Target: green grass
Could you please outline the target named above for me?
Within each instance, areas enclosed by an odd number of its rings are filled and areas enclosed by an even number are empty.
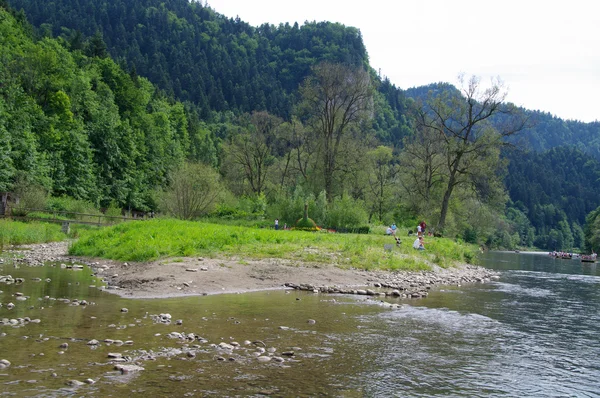
[[[36,222],[22,222],[6,220],[0,220],[0,251],[11,245],[18,245],[38,243],[43,243],[57,241],[61,241],[67,238],[65,234],[61,232],[61,228],[60,224]]]
[[[149,221],[125,223],[92,231],[79,231],[81,238],[70,247],[70,255],[101,257],[125,261],[148,261],[171,257],[199,256],[214,257],[242,257],[246,259],[276,258],[287,259],[297,262],[310,262],[334,264],[343,268],[398,270],[416,270],[427,269],[432,261],[444,267],[473,258],[476,246],[458,244],[450,240],[441,238],[427,238],[426,243],[427,251],[418,252],[411,248],[413,238],[406,238],[402,245],[390,251],[384,251],[384,244],[394,244],[393,238],[379,234],[332,234],[321,232],[283,231],[199,222],[189,222],[167,219],[158,219]]]

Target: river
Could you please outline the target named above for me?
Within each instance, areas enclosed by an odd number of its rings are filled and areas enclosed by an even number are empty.
[[[277,291],[153,300],[128,300],[102,291],[101,284],[88,269],[74,270],[55,266],[29,267],[0,264],[0,274],[25,279],[21,284],[0,284],[0,319],[40,319],[39,323],[25,322],[16,326],[0,325],[0,359],[10,360],[10,366],[0,369],[0,396],[216,396],[242,396],[427,397],[436,396],[501,397],[600,396],[600,278],[596,265],[521,253],[486,253],[481,260],[486,267],[501,271],[500,279],[491,283],[438,288],[423,300],[387,300],[401,306],[393,310],[365,297],[325,295],[294,291]],[[122,373],[114,369],[115,362],[108,357],[109,352],[124,355],[123,364],[139,364],[144,370]],[[156,315],[169,313],[172,322],[163,324]],[[181,339],[171,333],[184,333],[190,339]],[[78,305],[84,299],[89,305]]]

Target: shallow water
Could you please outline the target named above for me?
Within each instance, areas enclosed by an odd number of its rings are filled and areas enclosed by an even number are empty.
[[[28,317],[42,322],[29,323],[21,327],[0,326],[0,359],[8,359],[12,365],[0,371],[0,396],[257,396],[330,396],[349,397],[412,396],[600,396],[599,335],[596,328],[600,325],[600,278],[594,265],[585,265],[573,260],[557,260],[542,256],[508,253],[492,253],[483,258],[485,266],[503,271],[499,282],[457,287],[445,287],[432,291],[427,299],[394,301],[405,304],[399,309],[386,309],[375,300],[354,297],[278,291],[182,298],[142,300],[125,299],[104,292],[88,269],[77,271],[48,266],[36,268],[6,264],[0,267],[0,274],[26,279],[21,285],[0,284],[0,318]],[[108,359],[108,352],[124,354],[144,367],[144,371],[121,374]],[[254,355],[264,345],[285,361],[261,363]],[[202,340],[183,341],[166,337],[172,331],[196,334]],[[155,323],[152,314],[171,313],[172,324]],[[73,379],[81,381],[91,377],[96,383],[72,388],[65,383]],[[240,342],[240,348],[231,351],[215,348],[220,343]],[[133,345],[106,344],[103,339],[133,340]],[[86,300],[92,304],[83,306],[51,299]],[[16,291],[30,297],[25,301],[16,301]],[[98,346],[86,345],[92,339],[100,340]],[[16,305],[11,311],[5,307],[9,301]],[[282,355],[286,350],[295,352],[292,357]],[[67,349],[58,348],[64,341],[70,345]],[[257,343],[244,346],[245,339]]]

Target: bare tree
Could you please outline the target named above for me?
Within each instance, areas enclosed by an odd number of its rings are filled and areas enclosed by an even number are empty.
[[[352,68],[341,64],[323,63],[313,68],[313,74],[306,79],[301,88],[302,101],[299,108],[300,115],[319,138],[322,159],[325,190],[328,200],[333,200],[333,189],[334,177],[338,169],[338,156],[342,140],[351,126],[371,117],[373,88],[369,75],[363,68]]]
[[[522,130],[526,124],[526,119],[520,115],[513,105],[504,103],[507,94],[502,83],[499,79],[492,80],[490,88],[482,89],[479,77],[472,76],[465,85],[464,75],[458,78],[461,85],[461,95],[447,91],[426,101],[417,112],[417,125],[419,129],[433,132],[443,147],[443,152],[445,156],[446,180],[437,229],[440,233],[444,230],[450,199],[455,188],[461,184],[475,184],[481,175],[482,166],[498,160],[498,148],[505,144],[505,138]],[[491,118],[502,116],[502,122],[491,123]],[[488,173],[494,167],[484,167]]]
[[[276,131],[283,122],[281,119],[266,112],[257,112],[252,114],[250,121],[250,125],[247,130],[233,137],[231,142],[224,147],[227,157],[228,164],[239,166],[243,170],[243,174],[250,186],[252,192],[258,195],[264,192],[269,168],[274,160],[273,151],[276,145],[277,136]]]

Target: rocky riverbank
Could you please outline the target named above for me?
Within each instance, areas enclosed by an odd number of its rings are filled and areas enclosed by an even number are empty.
[[[68,255],[68,241],[24,246],[7,252],[16,262],[38,267],[48,261],[90,266],[96,274],[106,282],[108,290],[125,297],[137,298],[164,297],[226,293],[238,293],[251,291],[290,288],[325,293],[355,294],[373,296],[388,296],[404,298],[417,298],[426,297],[430,289],[436,286],[486,282],[499,276],[495,271],[471,265],[465,265],[444,269],[433,265],[433,271],[410,272],[402,271],[396,272],[368,271],[352,269],[341,269],[331,265],[314,263],[300,264],[280,259],[253,260],[236,258],[214,259],[198,257],[169,259],[143,263],[130,263],[99,259],[80,258]]]

